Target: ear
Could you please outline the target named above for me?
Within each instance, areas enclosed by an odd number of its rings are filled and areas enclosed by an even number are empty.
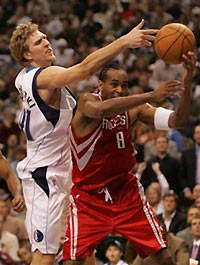
[[[104,86],[104,83],[100,80],[98,82],[98,87],[99,91],[103,91],[102,90]]]
[[[32,57],[29,51],[25,51],[27,52],[24,52],[23,57],[27,60],[31,60],[32,58]]]

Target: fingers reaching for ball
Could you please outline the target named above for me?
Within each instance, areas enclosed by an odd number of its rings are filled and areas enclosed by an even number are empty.
[[[190,51],[189,51],[187,55],[184,55],[183,53],[182,59],[182,63],[184,67],[188,70],[193,71],[196,65],[196,57],[194,53]]]
[[[131,48],[137,48],[145,46],[149,47],[152,46],[152,42],[150,41],[154,41],[155,37],[154,35],[159,31],[156,29],[146,29],[142,30],[141,28],[142,28],[144,24],[144,20],[142,18],[142,21],[134,28],[127,34],[124,36],[123,37],[124,39],[125,37],[128,42],[128,47]]]

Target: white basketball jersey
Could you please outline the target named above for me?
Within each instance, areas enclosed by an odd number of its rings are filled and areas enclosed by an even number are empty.
[[[34,170],[37,168],[46,166],[66,168],[71,164],[71,158],[68,129],[70,125],[73,113],[73,108],[75,107],[76,103],[75,99],[67,88],[61,88],[61,96],[60,109],[56,109],[46,104],[41,98],[37,90],[37,83],[36,81],[37,77],[43,68],[30,67],[22,70],[18,75],[15,81],[15,84],[18,90],[23,103],[23,107],[19,122],[20,128],[24,130],[27,138],[27,157],[17,165],[17,169],[20,179],[26,178],[25,172],[29,172]]]

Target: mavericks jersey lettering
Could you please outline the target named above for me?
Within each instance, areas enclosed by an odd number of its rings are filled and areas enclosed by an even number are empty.
[[[20,178],[25,178],[24,171],[31,171],[37,168],[46,166],[59,167],[60,166],[64,168],[69,166],[71,159],[69,144],[69,140],[68,129],[71,122],[73,109],[75,106],[75,100],[67,88],[61,88],[61,94],[60,109],[56,109],[46,104],[41,98],[37,90],[37,83],[36,81],[37,77],[43,68],[30,67],[22,70],[17,77],[15,83],[17,89],[23,102],[23,106],[19,122],[19,126],[25,132],[27,139],[27,157],[19,163],[17,168]]]
[[[135,160],[131,138],[130,129],[130,124],[128,112],[109,118],[104,118],[98,128],[97,128],[87,136],[80,138],[77,137],[72,125],[70,133],[73,164],[72,181],[83,190],[93,190],[104,186],[116,179],[121,180],[123,177],[125,182],[125,178],[134,166]]]

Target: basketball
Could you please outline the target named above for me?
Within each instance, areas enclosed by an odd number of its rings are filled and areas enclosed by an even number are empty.
[[[177,64],[181,63],[182,55],[187,55],[188,51],[194,51],[196,46],[196,42],[195,37],[192,31],[186,26],[182,24],[178,23],[172,23],[164,26],[159,30],[156,36],[154,43],[154,48],[157,55],[168,64]]]

